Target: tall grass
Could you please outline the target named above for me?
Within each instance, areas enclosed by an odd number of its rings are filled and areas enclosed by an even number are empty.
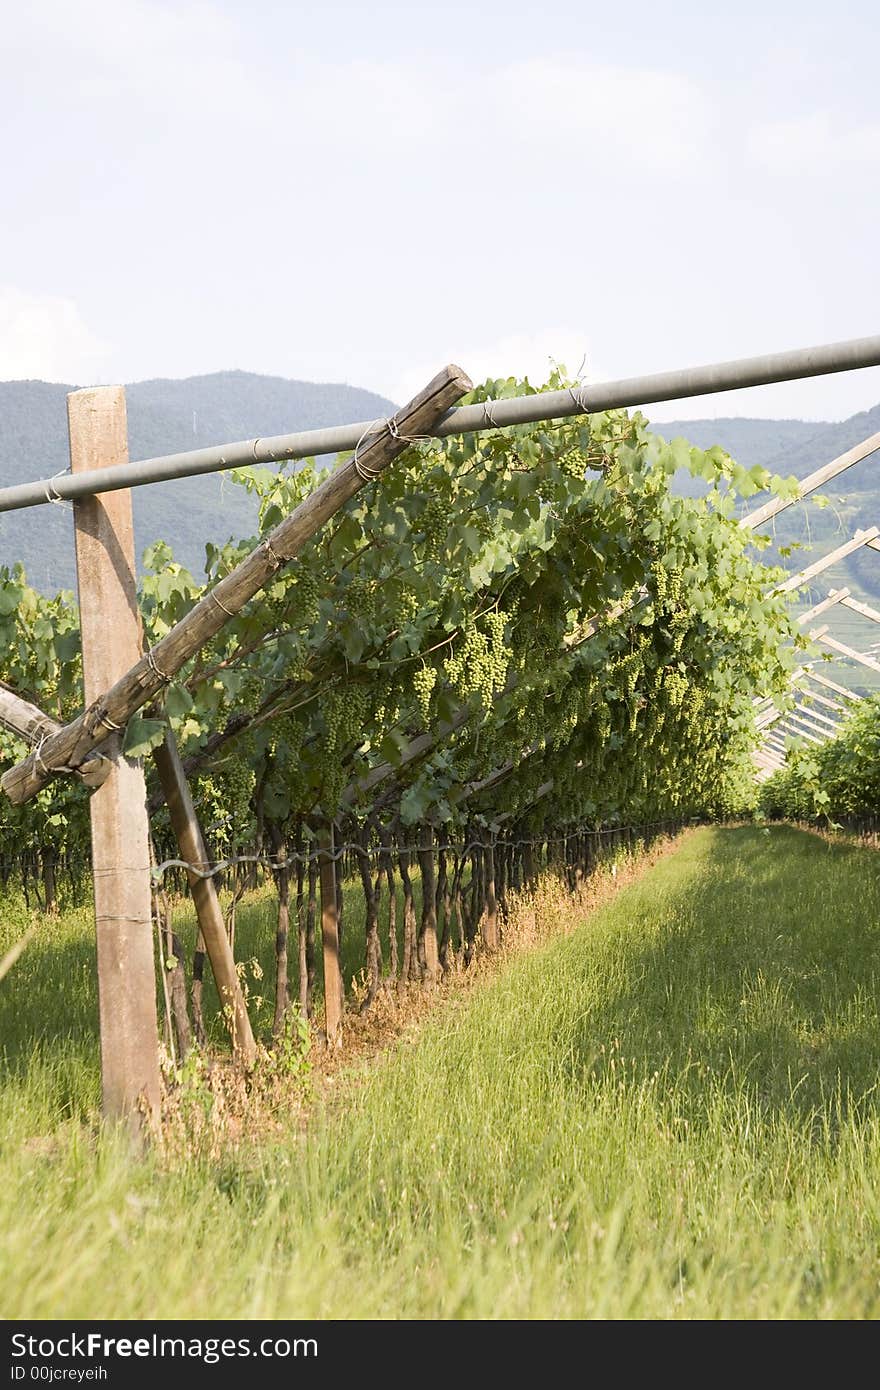
[[[213,1157],[150,1158],[132,1167],[111,1135],[95,1135],[94,1006],[85,976],[91,953],[84,915],[49,927],[48,936],[0,986],[0,1007],[15,1020],[0,1105],[4,1153],[0,1159],[0,1313],[8,1317],[384,1317],[862,1317],[880,1313],[880,1122],[876,1088],[880,1062],[880,860],[876,853],[778,828],[699,831],[565,939],[510,961],[492,982],[448,1005],[380,1064],[336,1082],[340,1094],[309,1121]]]

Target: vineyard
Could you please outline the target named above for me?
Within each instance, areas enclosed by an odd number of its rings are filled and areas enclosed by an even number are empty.
[[[364,962],[369,1004],[386,974],[411,980],[438,973],[453,950],[470,955],[478,936],[490,950],[498,945],[507,889],[532,883],[545,861],[562,864],[573,881],[589,870],[597,830],[623,834],[654,822],[739,814],[754,800],[751,702],[756,691],[783,690],[787,669],[783,646],[795,634],[771,573],[757,563],[733,514],[735,497],[766,485],[721,454],[665,444],[648,434],[643,418],[613,410],[579,421],[413,445],[378,488],[360,493],[162,691],[161,701],[129,721],[124,751],[134,759],[163,748],[170,729],[191,786],[212,863],[235,861],[223,874],[239,889],[270,873],[279,889],[274,1028],[280,1031],[292,997],[311,1015],[315,972],[315,905],[321,835],[335,827],[336,899],[352,872],[362,885],[368,922]],[[7,684],[64,724],[78,709],[82,682],[76,608],[69,593],[46,599],[6,570],[0,595]],[[53,909],[60,880],[82,872],[88,845],[88,796],[72,781],[2,814],[3,862],[18,862],[34,899]],[[154,647],[258,542],[207,546],[207,586],[179,567],[161,541],[151,547],[138,601],[146,640]],[[295,470],[247,469],[235,480],[258,495],[263,538],[313,492],[319,475],[308,465]],[[179,887],[178,851],[157,773],[149,789],[157,887]],[[682,463],[712,485],[705,500],[675,497],[668,481]],[[520,394],[521,384],[491,382],[474,400]],[[430,889],[415,920],[410,867]],[[394,918],[397,877],[404,892],[400,951]],[[3,751],[11,763],[28,751],[9,737]],[[296,951],[288,950],[293,893]],[[186,995],[182,979],[172,979],[172,996]],[[172,946],[172,976],[185,965]]]
[[[540,1057],[533,1047],[572,1028],[576,1000],[607,1020],[554,1055],[552,1084],[534,1080],[538,1107],[556,1102],[565,1110],[566,1144],[576,1144],[570,1064],[597,1103],[604,1144],[616,1125],[631,1125],[634,1149],[649,1142],[628,1105],[637,1094],[672,1146],[700,1125],[686,1039],[696,1009],[712,1061],[692,1062],[714,1097],[713,1124],[725,1129],[736,1097],[776,1153],[801,1120],[779,1097],[779,1056],[767,1094],[746,1075],[751,1060],[701,1016],[713,920],[700,924],[693,901],[717,916],[719,968],[735,990],[735,921],[723,881],[747,898],[734,840],[781,894],[787,873],[768,860],[769,843],[808,859],[812,842],[835,859],[843,891],[876,876],[870,850],[837,850],[773,823],[806,822],[828,835],[843,825],[864,831],[880,814],[880,703],[822,677],[828,627],[813,625],[843,603],[872,617],[846,590],[799,610],[792,600],[810,589],[827,558],[797,573],[761,563],[774,515],[821,485],[744,468],[720,449],[653,435],[643,414],[613,405],[592,408],[560,368],[539,391],[525,380],[474,387],[451,367],[391,420],[368,425],[332,466],[254,440],[249,463],[227,469],[259,506],[259,533],[245,541],[206,537],[204,576],[195,576],[157,539],[135,589],[128,491],[93,479],[99,468],[126,467],[123,402],[113,388],[71,396],[71,478],[53,479],[39,501],[73,499],[82,610],[72,592],[44,595],[17,564],[0,567],[0,876],[6,910],[0,990],[10,1029],[6,1042],[7,1099],[40,1133],[58,1124],[92,1124],[98,1111],[97,1031],[106,1118],[155,1150],[148,1163],[193,1163],[194,1187],[218,1164],[234,1188],[235,1147],[252,1125],[258,1135],[299,1123],[315,1104],[314,1069],[331,1083],[368,1036],[390,1040],[429,1003],[424,1059],[396,1063],[351,1106],[351,1150],[320,1128],[315,1153],[352,1201],[343,1246],[389,1234],[386,1293],[405,1266],[402,1231],[419,1229],[432,1198],[408,1173],[414,1158],[371,1130],[368,1105],[384,1106],[399,1138],[405,1087],[432,1092],[431,1072],[464,1075],[467,1028],[491,1072],[492,1054],[513,1056],[504,1009],[516,1009],[524,1052],[515,1089]],[[542,1270],[571,1222],[596,1257],[614,1263],[598,1193],[564,1180],[535,1253]],[[475,1187],[475,1222],[505,1242],[533,1216],[530,1136],[510,1137],[512,1171],[520,1173],[518,1207],[504,1210],[494,1185]],[[431,1146],[449,1241],[463,1241],[469,1218],[454,1196],[443,1206],[451,1169],[467,1164],[450,1131],[440,1127]],[[654,1313],[663,1303],[658,1268],[632,1285],[610,1283],[615,1309]],[[644,960],[618,900],[647,925],[650,886],[674,903]],[[650,1028],[679,1029],[670,1052],[635,1042],[628,993],[644,986]],[[545,1293],[516,1293],[493,1254],[485,1286],[514,1299],[510,1312],[541,1316]],[[447,1315],[491,1316],[474,1273],[457,1308],[445,1280],[436,1295]],[[465,979],[481,980],[460,1038],[448,1030],[450,1000]],[[326,1235],[316,1225],[308,1171],[288,1200],[300,1211],[307,1244]],[[699,957],[678,1016],[670,960],[686,966],[683,931]],[[385,1174],[357,1196],[351,1154],[374,1153]],[[385,1210],[394,1169],[422,1215],[401,1205]],[[614,1237],[632,1254],[639,1220],[632,1205]],[[462,1124],[473,1135],[481,1102],[463,1085]],[[880,437],[819,472],[831,477],[880,446]],[[194,1122],[190,1108],[218,1106],[218,1131]],[[673,481],[683,471],[703,483],[702,496],[683,496]],[[773,915],[755,929],[756,962],[773,937]],[[500,1154],[498,1095],[482,1096]],[[620,991],[603,995],[595,974],[604,958]],[[107,1139],[124,1172],[132,1160],[118,1135]],[[873,546],[877,531],[861,532],[842,549]],[[600,945],[569,931],[588,917]],[[692,1276],[708,1309],[719,1289]],[[543,418],[541,397],[572,408]],[[756,513],[741,505],[761,492],[773,496]],[[262,1315],[277,1316],[285,1300],[266,1296]],[[322,1308],[319,1284],[296,1295]],[[89,1311],[66,1284],[62,1304]],[[118,1316],[143,1316],[140,1294]],[[435,1275],[447,1257],[428,1241]],[[732,822],[758,822],[745,830],[709,830]]]

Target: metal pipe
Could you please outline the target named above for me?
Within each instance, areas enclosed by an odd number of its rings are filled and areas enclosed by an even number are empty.
[[[794,350],[557,391],[546,392],[452,409],[432,432],[439,437],[538,422],[618,408],[681,399],[880,365],[880,335],[815,347]],[[0,489],[0,512],[227,469],[354,450],[380,421],[369,421],[229,444],[118,465]]]

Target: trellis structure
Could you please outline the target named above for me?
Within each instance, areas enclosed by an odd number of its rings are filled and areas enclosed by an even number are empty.
[[[56,775],[76,775],[94,792],[90,800],[98,957],[104,1112],[138,1132],[157,1115],[159,1092],[158,1039],[153,968],[149,835],[143,768],[122,754],[122,734],[131,715],[157,697],[179,670],[278,572],[349,498],[376,479],[413,438],[483,430],[880,364],[880,337],[651,377],[452,409],[472,385],[460,368],[448,366],[411,402],[386,421],[226,446],[131,465],[128,460],[124,389],[115,386],[75,392],[68,398],[71,473],[57,479],[0,490],[0,511],[67,498],[73,499],[86,708],[63,728],[7,688],[0,689],[0,718],[35,747],[31,755],[0,778],[3,791],[15,805],[29,800]],[[165,478],[352,448],[355,455],[341,464],[230,573],[213,585],[191,611],[146,653],[137,613],[130,487]],[[254,1043],[186,778],[171,734],[154,757],[182,858],[189,868],[199,925],[212,966],[236,1055],[247,1064],[254,1056]],[[328,1041],[339,1037],[343,984],[339,968],[333,827],[326,825],[320,841],[325,1018]],[[742,526],[754,529],[880,447],[879,433],[804,479],[797,498],[774,499],[743,519]],[[880,549],[876,527],[780,587],[789,590],[864,543]],[[777,765],[780,754],[772,731],[758,757],[762,769]],[[436,939],[428,926],[425,938],[429,970],[436,965]],[[491,846],[487,856],[487,902],[495,899]],[[455,720],[426,737],[431,745],[456,728]],[[598,628],[594,618],[576,640],[588,640]],[[373,786],[385,775],[380,767],[369,775]],[[423,752],[416,739],[403,758]],[[547,795],[553,784],[547,781],[535,796]]]

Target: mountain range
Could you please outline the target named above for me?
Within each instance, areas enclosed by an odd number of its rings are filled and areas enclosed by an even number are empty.
[[[395,408],[386,398],[348,385],[312,383],[235,371],[176,380],[156,379],[126,386],[130,458],[142,459],[229,442],[385,417]],[[220,473],[138,487],[132,491],[137,554],[158,537],[169,542],[177,559],[197,575],[203,574],[206,541],[218,542],[255,533],[256,501]],[[0,487],[54,476],[68,468],[66,396],[75,386],[37,381],[0,382]],[[75,586],[73,531],[68,505],[58,504],[0,514],[0,566],[23,561],[30,583],[46,592]]]
[[[126,388],[131,458],[144,458],[236,440],[381,417],[393,411],[394,403],[366,390],[342,384],[317,384],[232,370],[180,380],[160,379],[135,383]],[[759,463],[778,474],[802,476],[880,429],[879,405],[839,422],[737,418],[678,420],[654,425],[665,438],[683,436],[702,448],[719,443],[747,468]],[[205,543],[254,533],[255,501],[220,473],[134,489],[135,537],[139,552],[158,536],[169,542],[177,558],[198,575],[203,572]],[[67,468],[66,395],[74,386],[37,381],[0,382],[0,487],[53,475]],[[777,519],[769,559],[776,559],[779,546],[796,546],[788,568],[810,562],[799,550],[812,545],[816,554],[849,537],[857,527],[880,523],[880,454],[852,468],[831,487],[827,506],[803,505],[790,508]],[[23,561],[30,582],[45,591],[74,586],[73,539],[68,506],[56,505],[0,514],[0,566]],[[844,581],[869,602],[880,600],[880,556],[863,550],[820,578],[819,591]],[[697,494],[704,485],[686,475],[676,478],[676,490]]]

